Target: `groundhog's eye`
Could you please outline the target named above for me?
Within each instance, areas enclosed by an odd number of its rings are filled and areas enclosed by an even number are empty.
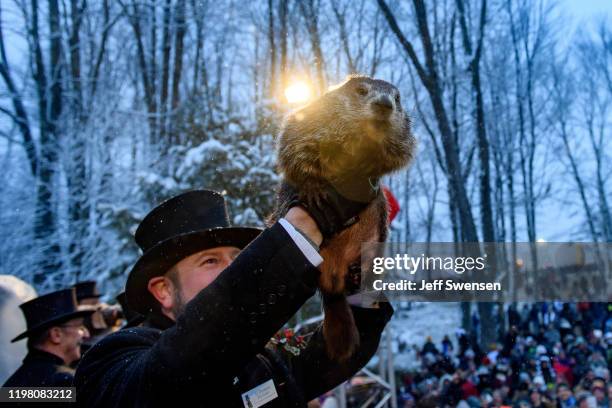
[[[356,90],[357,94],[361,96],[366,96],[368,94],[368,90],[367,88],[363,86],[360,86],[356,88]]]
[[[398,105],[400,102],[400,95],[399,93],[395,95],[395,101]]]

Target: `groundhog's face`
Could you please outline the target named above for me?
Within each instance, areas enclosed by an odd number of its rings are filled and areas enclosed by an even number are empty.
[[[353,77],[343,84],[331,90],[326,96],[336,101],[329,100],[331,103],[340,102],[344,105],[344,110],[354,116],[354,120],[370,122],[374,124],[382,130],[387,131],[389,127],[402,126],[401,122],[407,120],[401,105],[401,99],[399,91],[396,87],[386,81],[373,79],[365,77]]]
[[[279,165],[287,173],[294,166],[297,173],[308,173],[312,176],[321,176],[328,179],[341,178],[357,174],[378,177],[403,167],[411,160],[415,146],[415,140],[411,133],[409,118],[402,108],[400,94],[396,87],[385,81],[372,79],[367,77],[353,77],[340,85],[331,89],[319,99],[289,116],[279,142]]]

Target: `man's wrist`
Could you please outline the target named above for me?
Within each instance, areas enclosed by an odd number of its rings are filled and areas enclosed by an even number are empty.
[[[295,226],[294,225],[294,229],[302,235],[310,245],[312,245],[317,251],[317,253],[320,249],[320,246],[315,243],[315,242],[311,240],[307,234],[299,228]]]
[[[279,223],[286,231],[295,244],[312,265],[316,267],[320,265],[323,261],[323,260],[318,251],[318,246],[313,243],[305,234],[301,232],[288,221],[284,218],[280,218]]]

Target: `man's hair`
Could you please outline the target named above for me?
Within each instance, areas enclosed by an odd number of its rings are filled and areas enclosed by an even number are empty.
[[[47,327],[43,329],[39,330],[32,333],[28,336],[27,345],[28,351],[38,347],[43,345],[49,337],[49,331],[51,327]]]

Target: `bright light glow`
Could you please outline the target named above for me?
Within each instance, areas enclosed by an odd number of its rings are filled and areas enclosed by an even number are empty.
[[[311,90],[309,86],[305,82],[301,81],[297,81],[286,88],[284,93],[286,98],[289,103],[294,104],[299,104],[307,102],[311,97]]]
[[[544,240],[546,239],[540,238],[535,241],[539,243],[544,243],[548,241]]]

